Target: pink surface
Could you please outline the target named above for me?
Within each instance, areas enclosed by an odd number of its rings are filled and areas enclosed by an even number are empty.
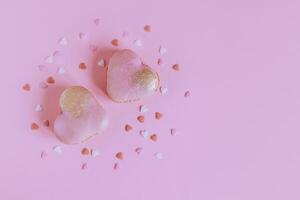
[[[53,0],[49,1],[30,0],[26,1],[5,0],[0,2],[1,46],[1,131],[0,198],[9,200],[22,199],[39,200],[68,199],[77,200],[81,199],[182,200],[259,200],[300,199],[299,185],[300,181],[300,122],[300,81],[299,77],[300,57],[299,1],[256,0],[248,1],[229,0],[179,1],[143,1],[139,0],[119,1],[112,0],[70,1]],[[100,55],[108,56],[114,48],[109,43],[112,38],[120,38],[121,47],[128,47],[137,51],[145,61],[160,73],[162,84],[170,88],[166,96],[157,94],[142,102],[151,110],[146,115],[146,122],[142,125],[136,121],[139,103],[117,104],[109,100],[103,92],[103,70],[93,66]],[[41,122],[44,118],[54,119],[58,111],[58,97],[65,85],[80,84],[88,87],[107,110],[112,120],[106,133],[83,145],[67,146],[60,143],[49,130],[43,127],[37,131],[30,131],[30,123],[34,121]],[[44,63],[44,58],[56,50],[61,50],[53,65],[48,65],[42,73],[37,70],[37,65]],[[138,129],[146,128],[158,134],[159,140],[155,143],[138,136]],[[80,152],[83,146],[99,149],[100,155],[94,159],[81,156]],[[44,91],[38,87],[38,83],[52,74],[58,82]],[[125,159],[119,162],[121,168],[114,172],[115,154],[118,150],[124,152]],[[155,63],[159,57],[158,49],[161,44],[169,51],[163,56],[164,66],[159,66]],[[131,134],[125,134],[123,127],[126,122],[135,126]],[[62,47],[56,42],[63,36],[69,39],[69,45]],[[36,103],[42,103],[46,109],[41,113],[34,113]],[[158,121],[153,118],[154,111],[164,112],[164,118]],[[62,154],[58,155],[50,149],[57,144],[62,146]],[[59,76],[56,72],[56,66],[65,66],[66,74]],[[88,48],[89,43],[100,47],[95,56]],[[27,82],[33,86],[28,94],[20,88]],[[182,69],[179,73],[171,70],[170,65],[179,63]],[[77,65],[82,61],[86,62],[88,69],[80,72]],[[146,24],[152,24],[153,32],[145,33],[142,27]],[[88,33],[87,39],[82,41],[77,38],[80,31]],[[178,128],[179,135],[172,137],[169,133],[169,128]],[[139,146],[144,148],[143,155],[137,156],[133,150]],[[136,39],[141,39],[143,47],[134,47],[131,42]],[[152,155],[162,151],[164,159],[158,160]],[[182,98],[186,89],[191,90],[191,98]],[[100,18],[100,26],[93,25],[93,18]],[[39,155],[45,150],[49,156],[42,160]],[[123,30],[131,33],[127,39],[122,38]],[[88,170],[81,171],[81,165],[87,161]]]

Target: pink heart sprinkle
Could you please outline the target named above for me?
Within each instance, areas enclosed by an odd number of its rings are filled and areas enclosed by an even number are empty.
[[[89,48],[94,54],[97,50],[98,49],[97,46],[93,45],[90,45]]]
[[[87,163],[83,163],[81,168],[82,170],[86,170],[88,167]]]
[[[190,91],[186,91],[184,95],[185,99],[186,98],[190,97]]]
[[[84,40],[87,38],[87,34],[82,32],[80,32],[79,35],[79,39]]]

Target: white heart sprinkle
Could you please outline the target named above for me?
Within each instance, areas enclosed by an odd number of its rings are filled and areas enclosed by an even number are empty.
[[[41,104],[37,104],[35,108],[36,113],[37,112],[39,112],[43,111],[43,108]]]
[[[84,40],[87,38],[87,34],[82,32],[80,32],[79,35],[79,39]]]
[[[148,112],[150,110],[144,105],[142,105],[139,107],[139,111],[142,113]]]
[[[94,158],[98,156],[99,155],[99,151],[95,149],[92,149],[91,152],[92,157],[94,157]]]
[[[63,37],[59,39],[58,42],[61,46],[66,46],[68,44],[68,40],[64,37]]]
[[[65,74],[65,69],[61,67],[60,66],[57,70],[57,73],[61,75],[64,74]]]
[[[135,152],[139,155],[142,153],[143,149],[144,148],[139,147],[135,149]]]
[[[138,39],[139,40],[135,40],[134,43],[134,45],[140,47],[142,46],[142,41]]]
[[[159,49],[159,53],[162,55],[166,53],[167,51],[167,49],[161,46]]]
[[[168,88],[166,87],[161,86],[160,88],[160,92],[163,96],[164,95],[168,92]]]
[[[141,129],[140,134],[142,137],[147,138],[149,135],[149,131],[145,130],[142,130]]]
[[[62,150],[60,146],[58,145],[57,145],[53,147],[53,151],[54,151],[59,154],[62,153]]]
[[[163,159],[163,154],[160,152],[159,152],[155,153],[155,155],[156,159],[161,160]]]
[[[98,62],[97,65],[101,67],[105,67],[105,60],[101,58]]]
[[[49,55],[51,56],[47,56],[45,59],[45,62],[49,64],[50,64],[54,63],[54,59],[52,55]]]

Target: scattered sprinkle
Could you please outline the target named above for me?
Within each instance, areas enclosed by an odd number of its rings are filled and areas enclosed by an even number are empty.
[[[94,53],[97,51],[98,47],[95,45],[89,45],[89,49]]]
[[[157,62],[158,65],[162,66],[164,63],[162,58],[159,58]]]
[[[190,91],[186,91],[184,94],[185,99],[186,98],[190,97],[191,93],[190,95]]]
[[[40,82],[39,85],[39,87],[43,89],[48,88],[48,87],[47,83],[43,82]]]
[[[87,67],[85,63],[83,62],[79,64],[79,69],[83,70],[87,69]]]
[[[101,19],[97,18],[95,19],[94,20],[94,24],[98,26],[100,24],[100,20]]]
[[[31,125],[31,130],[35,130],[39,129],[39,125],[37,123],[33,122]]]
[[[50,56],[45,57],[45,62],[49,64],[55,63],[54,62],[54,58],[51,54]]]
[[[122,152],[118,152],[115,156],[117,159],[122,160],[124,159],[124,154]]]
[[[82,155],[86,156],[90,155],[90,150],[87,148],[83,148],[81,152]]]
[[[130,33],[129,35],[129,32],[125,31],[122,33],[122,37],[125,38],[129,37]]]
[[[102,57],[98,62],[97,65],[101,67],[105,67],[105,61]]]
[[[157,158],[155,159],[162,160],[163,158],[163,154],[160,152],[158,152],[153,155]]]
[[[112,45],[114,46],[118,46],[119,44],[119,40],[117,39],[113,39],[111,42]]]
[[[162,55],[166,53],[167,51],[167,49],[161,46],[159,49],[159,53]]]
[[[91,152],[91,156],[94,158],[98,156],[99,155],[99,151],[96,149],[92,149]]]
[[[43,159],[47,157],[49,155],[44,151],[40,153],[42,154],[40,155],[41,159]]]
[[[133,42],[135,46],[140,47],[142,46],[142,41],[138,39]]]
[[[143,148],[139,147],[138,146],[135,150],[135,152],[139,155],[143,152]]]
[[[166,87],[161,86],[160,88],[160,92],[163,96],[164,95],[168,92],[168,88]]]
[[[160,119],[163,117],[163,114],[159,112],[155,112],[155,119],[159,120]]]
[[[149,135],[149,131],[145,130],[142,130],[141,129],[140,134],[142,137],[147,138]]]
[[[87,38],[87,34],[82,32],[80,32],[79,35],[79,39],[81,40],[85,40]]]
[[[137,119],[140,123],[144,123],[145,119],[143,115],[141,115],[137,117]]]
[[[41,65],[37,65],[39,66],[37,67],[39,71],[45,71],[43,70],[47,67],[45,65],[39,64]]]
[[[48,120],[44,120],[44,123],[43,121],[44,126],[49,127],[50,125],[50,121]]]
[[[144,27],[144,31],[147,32],[151,32],[151,26],[149,25],[145,25]]]
[[[36,113],[37,112],[39,112],[43,111],[43,108],[41,104],[37,104],[35,108]]]
[[[132,130],[133,129],[131,125],[127,124],[125,126],[125,131],[128,132]]]
[[[63,152],[62,151],[61,146],[57,145],[53,147],[53,151],[59,154]]]
[[[81,167],[82,170],[87,170],[88,168],[88,167],[87,163],[83,163]]]
[[[149,111],[149,109],[144,105],[140,105],[139,110],[141,113],[145,113]]]
[[[68,40],[64,37],[63,37],[59,39],[58,42],[61,46],[66,46],[68,44]]]
[[[65,69],[61,67],[58,67],[57,72],[57,73],[61,75],[64,74],[65,74]]]
[[[55,82],[54,78],[51,76],[50,75],[47,79],[47,83],[50,84],[54,84]]]
[[[170,133],[172,136],[176,136],[177,134],[177,130],[174,128],[173,127],[170,131]]]
[[[113,167],[114,170],[119,170],[120,168],[120,167],[119,163],[115,163]]]
[[[180,65],[178,64],[174,64],[172,67],[172,69],[176,71],[180,71]]]
[[[22,88],[23,88],[24,91],[30,91],[31,89],[31,88],[30,84],[26,83],[27,84],[24,84]]]
[[[156,142],[158,138],[159,137],[155,134],[152,134],[150,137],[150,139],[154,142]]]

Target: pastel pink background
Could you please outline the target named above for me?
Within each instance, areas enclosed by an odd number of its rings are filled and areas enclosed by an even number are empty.
[[[46,0],[29,0],[25,1],[1,0],[0,5],[1,104],[0,175],[0,199],[12,200],[23,199],[38,200],[69,199],[76,200],[83,199],[180,200],[265,200],[300,199],[300,144],[300,81],[299,77],[300,59],[300,2],[296,0],[253,0],[249,1],[229,0],[177,0],[152,1],[130,0],[82,0],[78,1]],[[154,67],[161,75],[163,84],[170,89],[166,96],[156,95],[144,101],[130,104],[117,104],[110,101],[98,85],[103,85],[102,72],[93,66],[99,55],[108,55],[112,48],[108,41],[114,38],[120,38],[122,47],[129,47],[137,51],[146,62]],[[36,132],[30,131],[30,123],[48,118],[53,120],[58,110],[57,99],[63,88],[72,84],[80,84],[90,88],[111,116],[111,124],[106,133],[83,145],[71,146],[62,145],[48,129],[44,128]],[[61,55],[43,72],[39,72],[36,66],[55,50],[61,50]],[[138,129],[149,128],[159,135],[159,141],[155,144],[138,136]],[[140,102],[151,108],[144,125],[138,124],[135,119]],[[94,159],[81,156],[80,151],[83,146],[100,149],[100,156]],[[38,88],[38,83],[49,75],[53,75],[58,83],[44,91]],[[117,151],[124,151],[125,157],[118,172],[112,169]],[[155,65],[159,55],[157,49],[161,44],[169,50],[164,56],[165,66]],[[69,39],[68,47],[60,47],[56,42],[63,35]],[[123,125],[130,122],[136,129],[130,134],[124,134]],[[94,56],[88,49],[88,44],[97,44],[101,50]],[[159,123],[152,118],[155,111],[161,111],[166,115]],[[43,103],[46,110],[42,113],[34,113],[36,103]],[[181,63],[182,71],[177,73],[169,69],[173,63]],[[88,71],[80,72],[77,67],[82,60],[88,64]],[[21,87],[26,81],[32,85],[32,91],[28,93],[22,91]],[[56,66],[64,66],[67,72],[64,76],[56,74]],[[137,156],[133,151],[138,145],[145,148],[143,155]],[[62,146],[63,154],[57,155],[51,149],[58,144]],[[78,34],[82,31],[89,34],[86,41],[78,41]],[[144,41],[141,48],[133,47],[132,42],[135,38]],[[175,137],[171,137],[168,130],[175,126],[180,133]],[[153,33],[145,33],[142,28],[146,24],[152,24]],[[156,160],[153,154],[159,151],[164,153],[164,160]],[[183,98],[183,94],[188,88],[193,93],[189,99]],[[47,151],[49,155],[44,161],[39,157],[42,151]],[[129,31],[130,37],[126,40],[122,39],[122,31]],[[98,28],[91,22],[98,16],[101,20]],[[88,170],[83,171],[79,168],[84,161],[88,163]]]

